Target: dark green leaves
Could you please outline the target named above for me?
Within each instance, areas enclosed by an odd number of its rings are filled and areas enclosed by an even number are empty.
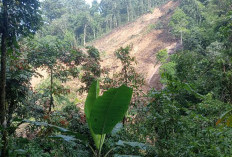
[[[32,125],[43,127],[48,127],[53,128],[53,129],[62,133],[68,135],[67,138],[70,134],[71,136],[69,137],[73,136],[72,137],[82,141],[85,142],[87,138],[86,136],[81,134],[77,132],[70,131],[66,129],[55,125],[49,124],[45,122],[32,121],[28,120],[24,120],[21,122],[25,123],[34,124]],[[66,135],[60,135],[60,137],[63,136],[63,137]]]

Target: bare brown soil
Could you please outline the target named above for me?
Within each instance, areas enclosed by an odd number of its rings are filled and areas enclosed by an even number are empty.
[[[103,60],[101,64],[104,68],[105,67],[112,69],[112,73],[116,69],[112,67],[120,67],[119,61],[114,57],[114,51],[121,47],[125,47],[129,45],[133,46],[132,50],[131,55],[135,57],[138,63],[136,66],[136,70],[143,75],[148,86],[154,88],[160,89],[161,85],[159,82],[159,76],[158,72],[159,68],[159,65],[155,66],[156,59],[155,55],[159,50],[164,49],[168,49],[168,51],[173,51],[177,45],[177,41],[168,33],[167,26],[170,17],[175,9],[179,3],[171,1],[166,4],[158,8],[154,9],[154,12],[149,14],[144,15],[135,21],[118,28],[114,30],[105,36],[97,40],[91,44],[104,53]],[[163,28],[159,29],[151,28],[159,23],[163,23]]]
[[[38,70],[37,68],[37,73],[40,73],[38,74],[42,76],[43,77],[37,76],[33,76],[31,80],[31,86],[34,88],[41,82],[45,80],[48,76],[48,74],[46,70],[39,68]]]
[[[117,28],[112,31],[103,37],[89,44],[94,46],[102,52],[102,59],[101,66],[111,69],[111,74],[115,71],[120,68],[120,63],[116,59],[114,55],[114,51],[121,47],[125,47],[129,45],[133,46],[132,50],[131,55],[135,57],[137,62],[136,70],[144,76],[147,86],[153,88],[160,89],[162,86],[159,81],[160,80],[159,73],[159,69],[160,65],[155,66],[156,60],[155,55],[159,50],[163,49],[167,49],[172,54],[177,46],[177,42],[168,31],[167,26],[170,18],[175,8],[179,5],[179,1],[175,2],[171,1],[166,4],[158,8],[154,9],[153,13],[146,14],[142,16],[133,22],[127,24],[123,26]],[[38,77],[39,78],[33,77],[31,81],[32,87],[34,87],[42,81],[48,77],[48,73],[44,70],[40,69],[37,72],[43,76],[42,78]],[[163,23],[163,28],[161,29],[150,28],[159,23]],[[73,83],[75,81],[72,81],[67,84]]]

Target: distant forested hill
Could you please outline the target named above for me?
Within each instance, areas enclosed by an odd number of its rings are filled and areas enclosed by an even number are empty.
[[[121,25],[134,20],[140,16],[145,13],[152,12],[152,8],[157,6],[163,4],[169,0],[103,0],[99,3],[95,0],[92,3],[91,7],[83,0],[46,0],[42,2],[42,12],[45,25],[42,31],[41,36],[48,36],[50,40],[63,39],[68,37],[69,39],[71,38],[74,43],[72,44],[84,45],[88,42],[95,39],[105,33]]]

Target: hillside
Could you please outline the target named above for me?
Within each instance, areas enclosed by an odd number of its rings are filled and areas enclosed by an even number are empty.
[[[153,13],[149,13],[142,16],[133,22],[127,24],[123,26],[117,28],[112,31],[101,38],[93,42],[88,44],[94,46],[102,52],[101,56],[102,60],[101,64],[103,68],[104,67],[111,69],[110,73],[112,74],[120,68],[120,64],[115,58],[114,51],[121,47],[126,47],[128,44],[133,46],[132,50],[131,55],[135,57],[137,62],[136,67],[137,72],[142,74],[145,78],[145,82],[148,88],[152,88],[161,89],[162,86],[159,81],[159,65],[155,65],[156,60],[155,55],[159,50],[163,49],[167,49],[169,53],[175,51],[177,44],[177,40],[173,38],[169,32],[167,27],[169,19],[175,9],[180,3],[171,1],[166,4],[158,8],[154,9]],[[33,77],[31,82],[33,87],[34,87],[48,76],[47,72],[41,69],[36,71],[45,77],[41,78]],[[158,29],[153,28],[162,23],[162,28]],[[67,84],[75,84],[76,81],[72,81]]]
[[[92,45],[104,53],[102,65],[104,67],[111,68],[112,74],[114,69],[119,66],[118,61],[116,60],[113,52],[119,48],[124,47],[128,45],[134,45],[131,53],[136,59],[138,63],[136,66],[137,71],[143,74],[145,78],[146,82],[149,87],[153,87],[158,89],[162,88],[159,82],[159,77],[158,73],[159,65],[154,66],[156,60],[155,55],[159,50],[164,49],[168,49],[169,52],[174,51],[177,45],[177,41],[168,33],[167,27],[168,21],[176,7],[180,3],[171,1],[166,4],[158,8],[155,8],[153,12],[142,16],[135,21],[124,26],[119,27],[108,34],[92,43]],[[154,27],[160,24],[161,22],[164,27],[161,29],[155,29]]]
[[[91,6],[85,0],[0,0],[0,43],[0,63],[0,157],[104,157],[198,157],[232,157],[232,30],[232,0],[92,0]]]

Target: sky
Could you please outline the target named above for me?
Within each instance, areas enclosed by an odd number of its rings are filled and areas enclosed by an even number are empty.
[[[91,5],[91,4],[93,0],[85,0],[87,3]],[[96,0],[99,2],[100,2],[100,0]]]

